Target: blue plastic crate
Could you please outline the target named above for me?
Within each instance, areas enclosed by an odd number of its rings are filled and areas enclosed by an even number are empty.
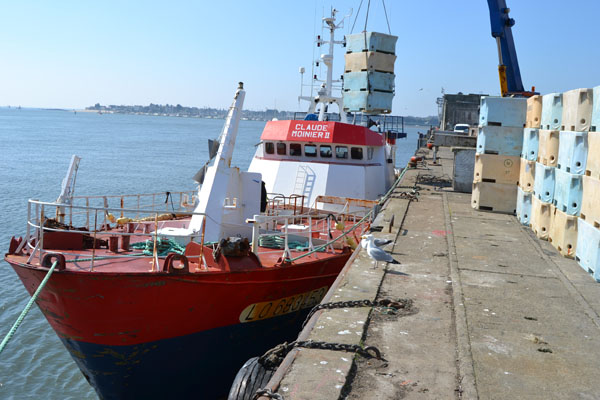
[[[514,156],[520,156],[522,150],[523,138],[523,128],[513,127],[489,126],[481,127],[477,139],[477,154],[492,154]]]
[[[559,149],[557,167],[563,171],[575,174],[584,174],[586,167],[588,148],[587,132],[565,131],[561,131],[559,135]]]
[[[346,42],[346,51],[349,53],[368,51],[377,51],[391,54],[395,54],[396,41],[398,37],[396,36],[386,34],[377,32],[362,32],[360,33],[347,35],[345,36]]]
[[[535,170],[534,192],[534,196],[543,202],[548,203],[552,203],[554,198],[555,180],[555,168],[546,166],[540,163],[536,163]]]
[[[555,171],[555,184],[553,204],[560,210],[566,214],[578,216],[581,208],[582,194],[582,175],[573,174],[557,169]]]
[[[523,143],[522,147],[521,158],[531,161],[537,161],[539,142],[539,129],[535,128],[525,128],[523,136]]]
[[[532,207],[532,192],[524,192],[519,186],[518,188],[517,198],[516,213],[517,217],[522,225],[529,226],[530,222]]]
[[[362,91],[347,91],[343,93],[343,110],[347,112],[381,113],[390,113],[392,109],[392,103],[394,95],[393,93],[373,91],[372,92]]]
[[[578,222],[577,245],[575,254],[575,258],[579,264],[585,271],[593,274],[593,278],[600,283],[600,230],[580,218],[579,217]]]
[[[600,86],[593,87],[593,106],[591,124],[590,131],[600,132]]]
[[[562,93],[551,93],[546,95],[542,96],[542,112],[541,121],[542,129],[549,130],[560,130],[562,122]]]
[[[490,126],[515,127],[523,128],[526,122],[527,100],[523,98],[499,97],[486,96],[481,97],[480,110],[479,127]]]
[[[394,88],[395,74],[386,73],[374,71],[361,71],[359,72],[346,72],[343,79],[344,85],[344,91],[369,91],[367,90],[376,91],[393,92]]]

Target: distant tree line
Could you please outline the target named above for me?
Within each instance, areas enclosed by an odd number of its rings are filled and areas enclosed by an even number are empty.
[[[86,110],[113,113],[152,115],[205,118],[222,119],[226,117],[228,110],[224,109],[207,107],[187,107],[180,104],[174,105],[167,104],[163,105],[150,103],[148,106],[136,105],[103,105],[96,103],[95,105],[86,107]],[[266,121],[275,118],[282,120],[294,118],[295,113],[290,111],[281,111],[274,109],[267,109],[263,111],[254,111],[246,109],[242,111],[242,118],[253,120],[257,120]],[[438,125],[438,118],[434,116],[426,117],[418,117],[406,116],[404,119],[406,125]]]

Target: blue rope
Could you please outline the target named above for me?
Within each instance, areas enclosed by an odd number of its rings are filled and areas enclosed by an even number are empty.
[[[53,272],[55,268],[58,264],[58,261],[55,261],[44,278],[20,315],[15,323],[14,323],[9,332],[5,337],[0,344],[0,354],[2,352],[15,333],[18,328],[30,310],[33,304],[37,298],[39,294],[46,284]]]

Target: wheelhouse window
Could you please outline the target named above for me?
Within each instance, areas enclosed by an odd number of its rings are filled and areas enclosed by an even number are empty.
[[[348,157],[348,148],[345,146],[336,146],[336,158],[341,159],[347,159]]]
[[[277,143],[277,154],[280,155],[286,155],[286,145],[287,144],[279,142],[281,143]]]
[[[332,150],[331,146],[327,145],[321,145],[320,148],[320,156],[323,158],[331,158],[332,156]]]
[[[363,149],[360,147],[352,147],[351,150],[351,158],[353,159],[362,160],[363,158]]]
[[[304,145],[304,152],[305,156],[310,157],[316,157],[317,155],[317,147],[316,145],[312,145],[306,144],[308,145]]]
[[[266,142],[264,143],[265,153],[268,154],[274,154],[275,148],[274,143],[270,142]]]
[[[367,150],[367,158],[368,160],[372,160],[373,158],[374,152],[374,148],[372,147],[368,147]]]
[[[290,150],[289,152],[290,156],[301,156],[302,154],[302,145],[298,143],[291,143],[290,146]]]

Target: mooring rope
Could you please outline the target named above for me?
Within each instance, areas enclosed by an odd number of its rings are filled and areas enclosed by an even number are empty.
[[[30,310],[33,304],[44,287],[58,264],[58,261],[55,261],[40,284],[31,298],[13,325],[8,333],[5,337],[0,344],[0,354],[2,352],[16,332],[16,331]]]

